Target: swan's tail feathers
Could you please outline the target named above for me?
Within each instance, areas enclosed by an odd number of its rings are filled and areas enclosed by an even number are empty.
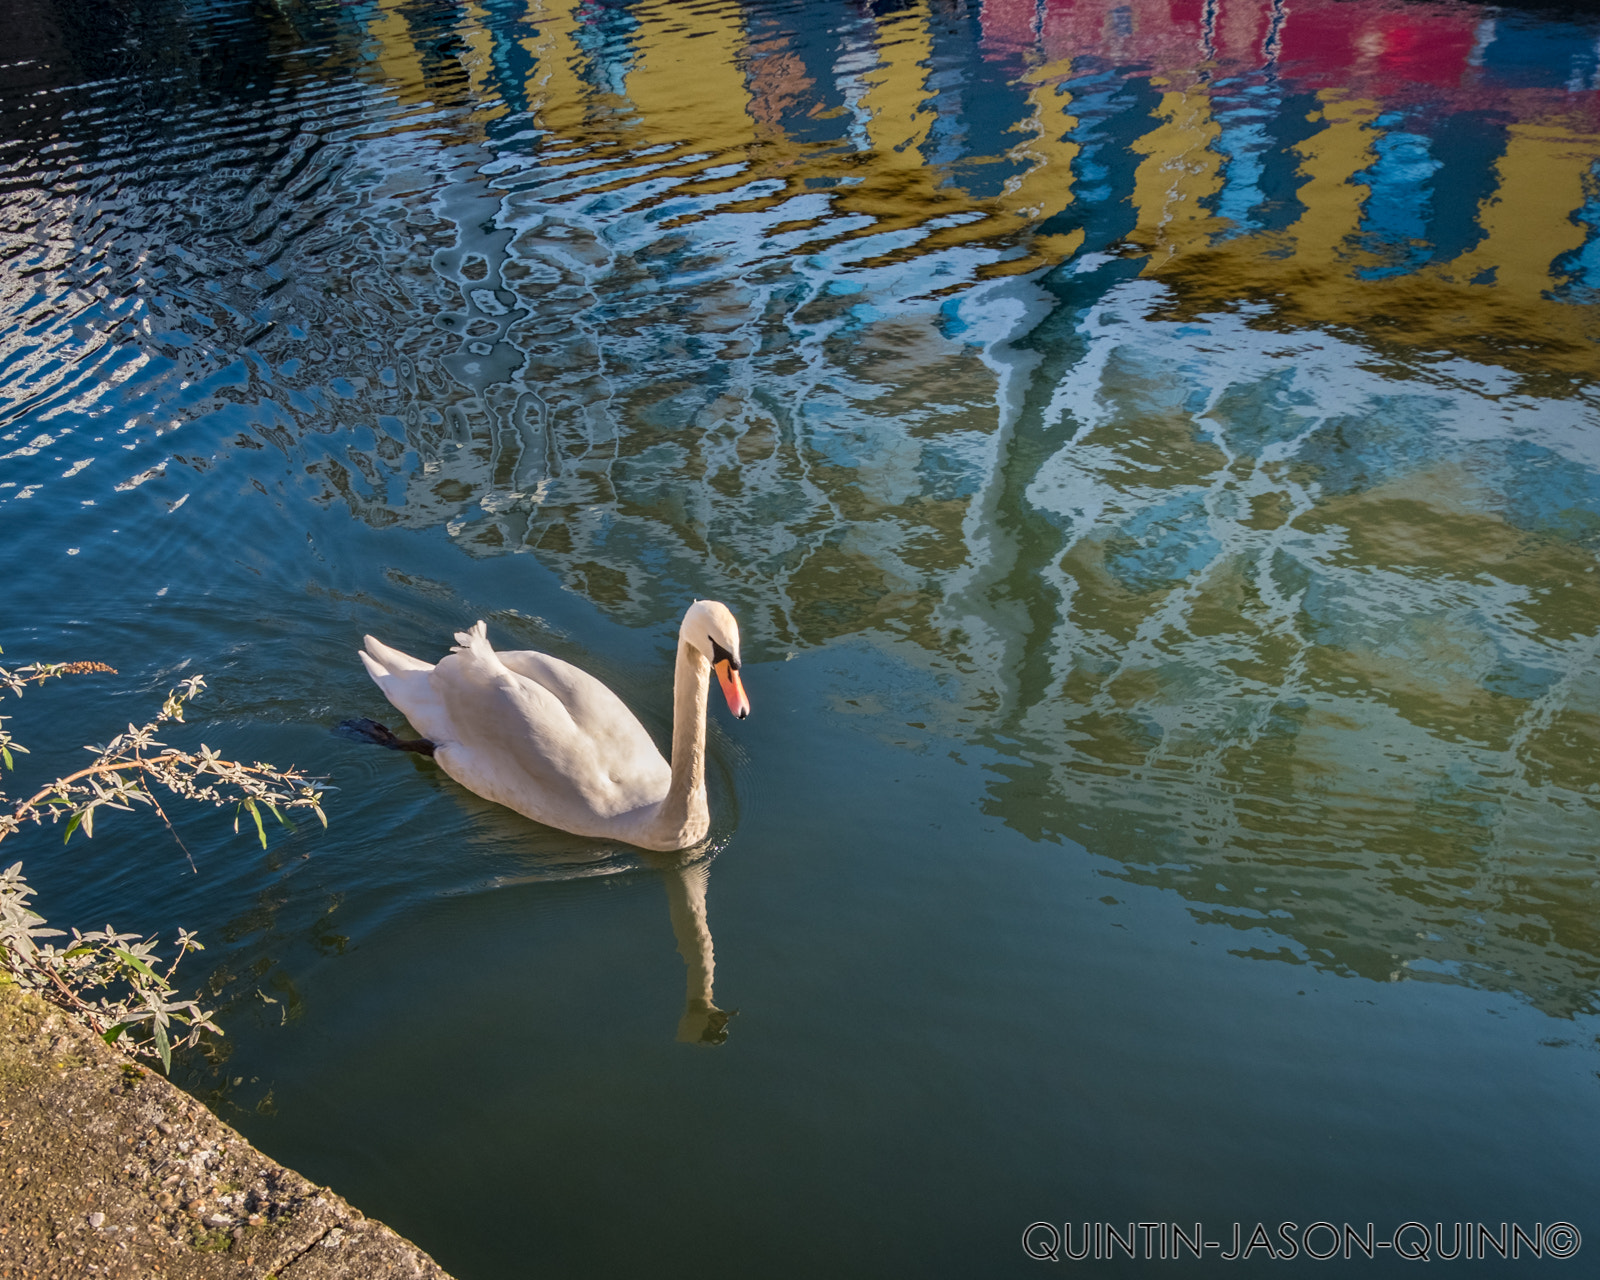
[[[390,676],[389,670],[367,652],[363,650],[358,653],[371,678],[382,687],[384,679]]]
[[[456,741],[457,737],[450,716],[432,685],[433,666],[368,636],[360,656],[370,675],[386,697],[429,742],[446,743]]]
[[[487,645],[486,624],[483,620],[478,620],[470,630],[454,633],[457,644],[454,651],[471,650],[480,642]]]
[[[381,675],[432,670],[432,665],[383,643],[368,634],[364,637],[365,651],[361,654],[375,680]]]

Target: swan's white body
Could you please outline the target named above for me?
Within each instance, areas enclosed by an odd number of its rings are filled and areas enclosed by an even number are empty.
[[[714,661],[731,709],[741,718],[749,712],[739,679],[738,627],[729,610],[714,601],[696,601],[681,626],[675,673],[672,757],[670,765],[639,721],[605,684],[568,663],[535,651],[496,652],[488,642],[484,622],[456,635],[458,645],[437,664],[426,663],[367,636],[361,658],[386,697],[434,747],[434,757],[447,774],[472,791],[546,825],[587,836],[615,839],[649,849],[676,850],[699,842],[710,828],[704,777],[707,695]]]

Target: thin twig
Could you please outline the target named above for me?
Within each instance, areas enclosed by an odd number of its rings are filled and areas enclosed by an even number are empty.
[[[153,788],[146,784],[146,792],[157,813],[162,819],[172,837],[186,856],[192,873],[198,874],[198,870],[192,856],[165,812],[158,799]],[[148,778],[148,773],[143,767],[142,755],[135,758],[141,762],[141,777]]]

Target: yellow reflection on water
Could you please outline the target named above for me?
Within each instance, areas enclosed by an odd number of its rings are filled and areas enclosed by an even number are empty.
[[[1133,150],[1146,157],[1137,169],[1132,199],[1139,223],[1128,239],[1150,250],[1149,272],[1157,272],[1171,259],[1206,243],[1224,227],[1221,220],[1211,213],[1204,202],[1220,191],[1222,155],[1213,147],[1221,131],[1211,114],[1209,97],[1201,91],[1166,91],[1155,114],[1160,123],[1135,141]]]
[[[634,147],[666,146],[699,155],[674,171],[686,175],[734,163],[741,167],[756,137],[742,62],[745,38],[740,7],[731,0],[718,4],[679,5],[663,1],[633,10],[639,24],[631,36],[635,59],[625,78],[625,95],[636,114],[636,125],[630,122],[628,144]]]
[[[1175,284],[1186,310],[1210,310],[1240,296],[1271,300],[1275,325],[1345,325],[1379,340],[1430,353],[1442,349],[1504,365],[1541,380],[1542,389],[1558,390],[1550,375],[1588,379],[1594,374],[1593,345],[1600,333],[1593,308],[1558,299],[1552,292],[1564,282],[1553,269],[1562,255],[1583,245],[1587,234],[1573,216],[1583,207],[1600,147],[1600,138],[1559,124],[1524,122],[1511,125],[1506,148],[1495,167],[1496,188],[1476,212],[1484,237],[1461,256],[1384,278],[1363,278],[1362,270],[1383,265],[1360,248],[1357,238],[1371,192],[1360,176],[1373,164],[1381,104],[1329,90],[1320,92],[1320,129],[1298,146],[1304,182],[1295,190],[1306,211],[1284,231],[1246,234],[1208,244],[1201,235],[1180,246],[1157,241],[1147,272]]]

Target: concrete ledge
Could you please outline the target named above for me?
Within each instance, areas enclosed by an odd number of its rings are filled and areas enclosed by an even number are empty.
[[[7,982],[0,984],[0,1226],[0,1277],[33,1280],[87,1280],[99,1277],[138,1280],[451,1280],[431,1258],[392,1230],[265,1156],[201,1104],[154,1072],[137,1065],[51,1006]]]

